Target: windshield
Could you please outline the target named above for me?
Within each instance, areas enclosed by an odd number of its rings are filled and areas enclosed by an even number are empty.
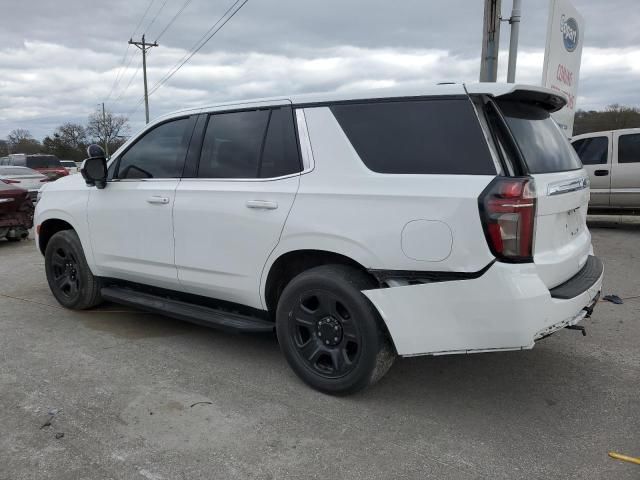
[[[497,102],[515,139],[525,160],[529,173],[552,173],[580,169],[582,166],[578,157],[568,140],[557,126],[547,111],[534,105],[511,101]]]

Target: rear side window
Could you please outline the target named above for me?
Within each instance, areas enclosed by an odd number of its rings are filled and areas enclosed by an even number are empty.
[[[608,156],[608,138],[603,136],[580,139],[571,144],[578,155],[583,165],[589,165],[606,164]]]
[[[469,99],[461,98],[362,103],[334,105],[331,110],[359,156],[368,168],[375,172],[395,174],[461,174],[496,175],[496,169],[479,123]]]
[[[520,102],[506,101],[497,102],[505,118],[509,128],[523,156],[529,172],[533,174],[540,173],[549,173],[574,170],[581,168],[580,161],[577,155],[567,139],[557,126],[547,111],[539,107]]]
[[[300,166],[291,107],[283,107],[269,110],[254,110],[214,114],[210,116],[204,138],[198,172],[198,178],[272,178],[299,172]]]
[[[120,158],[117,173],[117,179],[177,178],[181,176],[184,165],[186,152],[184,137],[185,131],[189,121],[186,117],[164,123],[143,134]]]
[[[640,134],[630,134],[626,135],[621,135],[618,139],[618,163],[640,163]]]
[[[30,168],[50,168],[61,167],[61,163],[57,157],[50,155],[35,155],[26,157],[26,166]]]

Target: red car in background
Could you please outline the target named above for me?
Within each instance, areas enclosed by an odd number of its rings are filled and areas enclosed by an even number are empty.
[[[28,191],[10,184],[0,183],[0,239],[5,238],[10,241],[18,241],[28,237],[28,231],[33,225],[34,206]]]
[[[2,157],[0,164],[3,165],[20,166],[30,168],[46,175],[51,180],[55,180],[70,173],[67,170],[62,164],[60,160],[54,155],[48,154],[11,154],[7,157]]]

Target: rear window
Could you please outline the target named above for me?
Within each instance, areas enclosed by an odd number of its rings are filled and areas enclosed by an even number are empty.
[[[36,155],[32,156],[28,156],[26,162],[27,166],[30,168],[50,168],[61,167],[61,164],[58,158],[52,155]]]
[[[397,174],[458,174],[495,175],[496,170],[482,131],[470,101],[466,98],[399,101],[388,101],[334,105],[331,110],[359,156],[368,168],[375,172]]]
[[[500,108],[525,160],[529,173],[549,173],[574,170],[581,168],[580,160],[568,140],[555,123],[548,112],[542,108],[520,102],[503,101],[498,103]]]

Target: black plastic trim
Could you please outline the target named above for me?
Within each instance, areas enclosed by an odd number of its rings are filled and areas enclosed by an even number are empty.
[[[551,296],[558,299],[569,299],[574,298],[583,293],[593,286],[603,273],[604,267],[600,259],[594,256],[590,255],[582,269],[574,276],[562,284],[557,286],[550,290]]]
[[[368,269],[368,272],[375,277],[378,282],[383,285],[389,280],[405,280],[418,283],[425,283],[442,282],[464,280],[477,279],[484,275],[495,262],[497,260],[493,260],[480,270],[473,272],[456,272],[434,271],[393,270],[377,269]]]
[[[301,103],[293,103],[293,108],[308,108],[330,106],[338,105],[357,104],[380,103],[401,102],[423,100],[431,100],[435,101],[444,100],[461,99],[470,98],[465,94],[443,95],[424,95],[395,97],[386,97],[363,99],[337,100],[331,101],[325,101]]]
[[[227,311],[182,301],[129,288],[118,286],[108,286],[101,289],[101,294],[104,299],[128,306],[198,324],[233,332],[274,332],[274,323],[255,317],[236,312]]]

